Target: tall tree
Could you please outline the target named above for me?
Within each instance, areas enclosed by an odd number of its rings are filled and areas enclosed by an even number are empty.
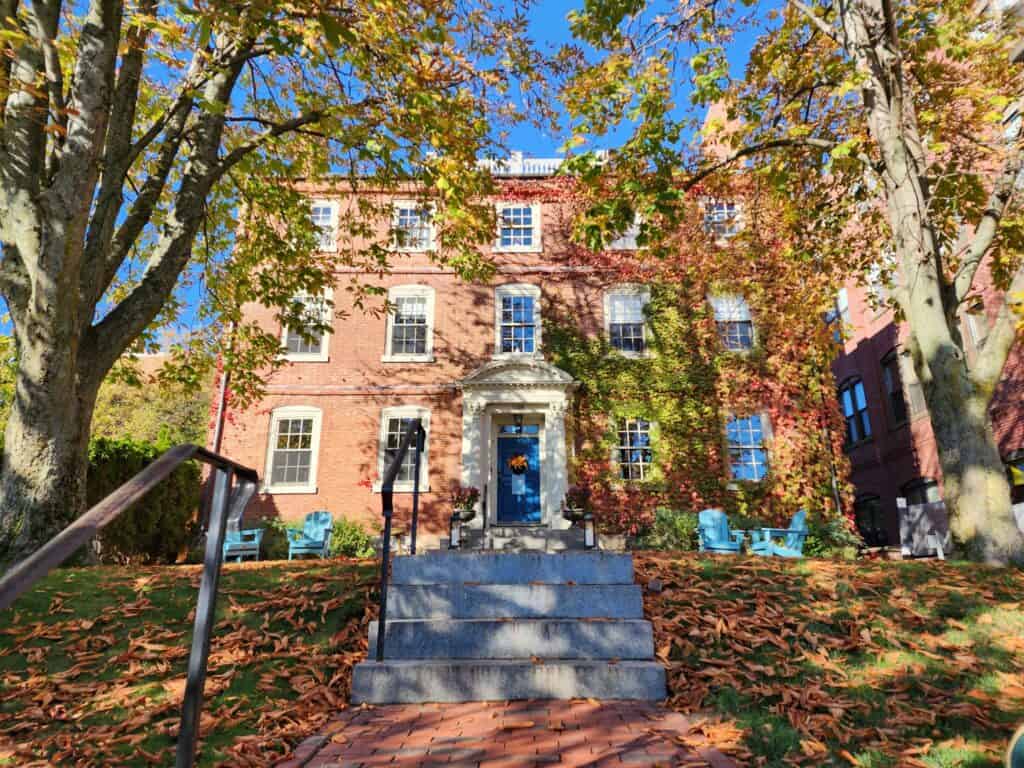
[[[350,191],[365,185],[377,190],[416,179],[435,205],[447,259],[466,272],[478,268],[471,246],[489,233],[489,211],[473,201],[488,182],[474,161],[492,148],[495,125],[514,116],[506,91],[517,82],[530,84],[531,49],[517,37],[522,26],[519,3],[469,8],[456,0],[353,0],[347,3],[210,0],[192,4],[168,0],[94,0],[70,5],[56,0],[0,0],[0,290],[9,310],[17,352],[15,393],[6,429],[0,495],[0,562],[11,561],[38,546],[83,509],[88,432],[100,382],[126,349],[181,313],[183,297],[206,296],[200,312],[219,344],[219,321],[237,319],[240,303],[255,300],[276,308],[283,323],[308,320],[292,297],[333,285],[339,263],[387,268],[385,212],[368,205],[342,209],[338,254],[320,254],[308,202],[296,186],[301,179],[341,172]],[[264,330],[241,325],[227,349],[244,393],[259,387],[259,372],[279,354],[279,342]],[[179,369],[199,381],[204,378],[181,352]],[[351,285],[351,302],[359,303],[360,286]]]
[[[872,270],[891,280],[893,309],[907,322],[914,370],[922,383],[943,469],[944,493],[955,536],[972,557],[995,562],[1024,559],[1024,541],[1012,518],[1007,478],[993,434],[989,408],[1010,350],[1018,337],[1024,285],[1021,197],[1016,185],[1021,168],[1020,119],[1004,124],[1009,108],[1022,93],[1022,71],[1007,56],[1014,32],[967,0],[842,0],[791,0],[767,7],[721,0],[587,0],[572,22],[580,42],[604,50],[602,58],[576,51],[577,73],[566,91],[566,102],[575,119],[578,141],[607,133],[625,117],[633,121],[632,133],[600,173],[618,179],[614,195],[628,205],[595,204],[591,214],[602,226],[617,227],[639,198],[672,211],[682,190],[717,174],[757,173],[791,195],[806,221],[793,250],[813,269],[839,264],[850,274],[865,276]],[[983,351],[971,362],[960,331],[960,316],[981,298],[981,275],[991,275],[1003,297]],[[731,79],[726,50],[738,32],[756,38],[743,79]],[[705,128],[702,147],[688,141],[700,129],[696,112],[676,104],[681,95],[702,111],[710,103],[722,106]]]

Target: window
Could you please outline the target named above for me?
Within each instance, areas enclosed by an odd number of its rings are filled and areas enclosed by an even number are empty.
[[[883,385],[887,400],[887,406],[893,426],[898,426],[908,421],[908,413],[899,366],[899,355],[895,349],[882,358]]]
[[[323,296],[311,296],[303,294],[293,297],[292,303],[300,306],[295,308],[296,314],[300,314],[304,320],[304,331],[286,326],[282,330],[282,344],[285,349],[285,358],[294,361],[309,361],[324,362],[328,360],[328,339],[329,333],[316,328],[317,325],[330,325],[330,291]]]
[[[742,351],[752,349],[754,345],[754,329],[749,305],[743,297],[738,295],[721,295],[708,297],[713,310],[720,340],[725,349],[731,351]]]
[[[419,491],[424,492],[429,490],[428,453],[429,455],[430,413],[428,409],[415,406],[385,407],[381,414],[380,437],[378,455],[378,479],[374,486],[374,490],[379,492],[381,481],[389,465],[397,454],[404,434],[413,419],[419,418],[427,434],[420,460],[420,478]],[[413,488],[415,454],[413,442],[407,452],[395,481],[393,491],[411,492]]]
[[[414,202],[400,202],[395,204],[393,214],[393,224],[394,246],[397,250],[412,252],[423,252],[433,248],[434,239],[432,218],[430,209]]]
[[[502,355],[525,354],[536,354],[540,348],[540,289],[536,286],[524,284],[518,285],[499,286],[496,290],[496,352]]]
[[[498,206],[498,238],[495,249],[504,252],[537,252],[541,251],[540,206],[528,203],[506,203]]]
[[[628,481],[649,479],[652,470],[653,454],[651,443],[651,421],[635,418],[626,418],[618,422],[618,437],[615,458],[622,479]]]
[[[825,324],[830,325],[836,324],[832,334],[835,342],[841,344],[845,337],[845,330],[851,326],[851,319],[849,301],[847,289],[844,287],[838,291],[835,300],[833,309],[826,313],[825,318]]]
[[[942,500],[939,491],[938,484],[934,479],[926,477],[916,478],[903,485],[901,489],[903,496],[906,498],[908,506],[937,502]]]
[[[760,481],[765,477],[768,469],[764,419],[761,414],[745,417],[732,417],[727,421],[726,432],[732,477],[737,480]]]
[[[871,429],[864,387],[861,379],[857,378],[846,381],[840,388],[839,393],[840,401],[847,428],[846,437],[847,446],[855,445],[871,437]]]
[[[390,307],[387,324],[387,335],[385,353],[382,362],[433,362],[434,289],[428,286],[414,285],[392,287],[387,294]]]
[[[606,330],[611,347],[626,354],[639,355],[644,353],[646,349],[644,307],[649,301],[649,293],[645,288],[624,286],[605,293],[604,306]]]
[[[334,203],[322,201],[317,201],[312,204],[311,209],[312,222],[319,231],[319,250],[326,252],[333,252],[337,250],[337,209]]]
[[[854,514],[858,531],[868,546],[875,547],[882,547],[888,545],[888,537],[882,512],[880,496],[873,494],[865,494],[858,497],[854,504]]]
[[[316,493],[316,471],[321,420],[320,409],[309,407],[287,406],[274,410],[271,415],[268,452],[264,476],[267,480],[266,491],[273,493]]]
[[[716,239],[726,239],[740,232],[738,205],[734,202],[724,201],[707,201],[704,206],[704,230]]]
[[[638,219],[633,222],[621,235],[609,241],[607,246],[609,250],[638,250],[637,239],[640,228]]]

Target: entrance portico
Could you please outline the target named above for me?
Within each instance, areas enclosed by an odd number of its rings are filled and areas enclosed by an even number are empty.
[[[538,358],[517,357],[492,361],[466,377],[460,384],[463,395],[462,483],[480,489],[485,503],[488,526],[527,526],[549,530],[560,530],[570,527],[560,514],[561,504],[568,486],[565,416],[577,384],[568,373]],[[470,523],[473,528],[483,528],[483,515],[479,515]]]

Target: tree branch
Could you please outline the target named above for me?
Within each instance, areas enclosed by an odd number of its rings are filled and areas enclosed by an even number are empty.
[[[992,190],[985,211],[977,225],[966,254],[954,278],[955,299],[957,303],[963,302],[968,296],[972,288],[975,275],[997,234],[1000,222],[1008,206],[1013,193],[1016,180],[1022,169],[1022,155],[1018,148],[1008,159]]]
[[[974,367],[970,372],[971,380],[990,396],[1001,377],[1003,368],[1011,350],[1019,334],[1019,329],[1024,319],[1024,264],[1015,275],[1002,301],[993,326],[985,341],[984,347],[980,350]]]
[[[215,171],[216,175],[214,181],[220,178],[226,172],[252,152],[272,139],[287,133],[294,132],[307,125],[318,122],[325,116],[325,112],[321,110],[303,114],[289,120],[279,123],[273,123],[269,121],[260,121],[270,127],[261,134],[235,148],[222,158]]]
[[[822,33],[838,45],[841,44],[834,28],[828,24],[825,20],[815,14],[813,8],[798,0],[790,0],[791,4],[798,10]]]

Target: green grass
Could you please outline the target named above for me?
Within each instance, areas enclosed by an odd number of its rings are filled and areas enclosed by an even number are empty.
[[[663,593],[645,595],[646,612],[654,621],[658,655],[669,665],[670,705],[683,711],[704,713],[719,721],[720,735],[743,764],[780,765],[792,764],[982,768],[1000,766],[1007,741],[1024,716],[1024,572],[948,562],[845,562],[807,559],[795,561],[665,554],[638,555],[637,568],[642,580],[658,577],[664,584]]]
[[[199,575],[198,567],[136,568],[99,567],[57,570],[0,617],[0,765],[20,765],[35,759],[54,763],[140,766],[172,763]],[[332,711],[347,701],[350,669],[365,650],[364,616],[375,569],[372,560],[230,565],[222,573],[203,712],[201,766],[258,756],[265,762],[284,755]]]

